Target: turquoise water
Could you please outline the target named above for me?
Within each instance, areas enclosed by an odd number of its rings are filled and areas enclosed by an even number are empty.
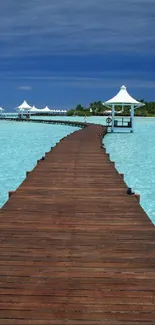
[[[8,191],[16,189],[21,183],[25,179],[26,171],[30,171],[36,166],[37,160],[41,158],[47,152],[63,137],[79,129],[80,128],[75,127],[59,125],[40,124],[32,123],[20,123],[5,121],[0,121],[0,163],[1,161],[0,170],[0,207],[7,201],[8,197]]]
[[[76,121],[85,122],[84,119],[84,117],[76,116],[43,116],[45,117],[39,116],[32,116],[31,119],[40,119],[55,120],[59,120],[72,121]],[[91,116],[87,118],[88,122],[91,123],[101,124],[105,125],[106,124],[106,120],[107,116],[99,117],[101,116]]]
[[[84,119],[84,117],[76,116],[60,116],[62,115],[56,116],[36,116],[34,115],[30,117],[33,121],[33,119],[50,120],[57,120],[72,121],[76,121],[85,122]],[[89,117],[88,118],[88,122],[91,123],[103,124],[104,125],[106,124],[106,120],[107,116],[99,117],[95,116],[91,116]],[[6,117],[17,118],[18,114],[16,113],[5,113],[7,114],[2,114],[6,116]]]
[[[125,176],[124,179],[128,186],[132,188],[136,193],[140,194],[140,203],[143,208],[155,225],[155,118],[135,118],[135,133],[119,134],[109,134],[105,137],[104,142],[108,153],[110,153],[110,159],[115,162],[115,166],[120,173],[124,173]]]
[[[41,157],[64,136],[79,128],[69,126],[29,123],[21,123],[0,121],[0,159],[1,163],[0,176],[0,205],[1,207],[8,198],[8,191],[16,189],[24,179],[27,171],[32,169],[36,164],[37,159]],[[154,143],[155,137],[155,118],[135,118],[135,133],[119,134],[109,134],[105,137],[104,142],[111,159],[116,162],[116,167],[120,173],[124,173],[125,177],[124,178],[128,186],[132,188],[135,192],[140,194],[140,203],[151,219],[155,224],[155,147]],[[77,117],[58,116],[54,117],[44,117],[44,119],[60,119],[74,121],[84,121],[84,117]],[[87,122],[105,124],[106,117],[89,117]]]

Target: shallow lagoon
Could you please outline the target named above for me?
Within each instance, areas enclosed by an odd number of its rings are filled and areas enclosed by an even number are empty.
[[[1,149],[0,154],[1,167],[0,172],[0,206],[2,206],[8,197],[8,191],[16,189],[24,179],[27,171],[32,169],[36,165],[36,161],[42,156],[64,136],[78,129],[78,128],[70,126],[26,123],[20,123],[0,121],[0,145]],[[111,159],[116,162],[116,167],[120,173],[124,173],[125,177],[125,181],[129,187],[132,187],[135,192],[140,194],[141,200],[139,201],[153,222],[155,223],[155,138],[155,118],[135,118],[135,133],[119,134],[109,134],[105,137],[104,142]],[[94,123],[105,124],[106,117],[89,117],[87,122]],[[56,116],[51,119],[60,119],[74,121],[84,121],[84,117],[68,117]],[[44,118],[49,119],[49,117],[45,117]]]
[[[0,160],[1,164],[0,169],[0,207],[7,201],[8,197],[8,191],[16,189],[26,177],[26,171],[30,171],[34,168],[36,164],[38,159],[39,159],[46,154],[44,153],[49,151],[51,147],[55,146],[58,141],[63,137],[79,129],[75,127],[59,125],[55,125],[30,123],[22,123],[6,121],[0,121]]]
[[[150,218],[155,225],[155,118],[135,118],[135,133],[119,134],[111,134],[105,137],[104,142],[108,153],[110,153],[110,159],[115,162],[115,166],[120,173],[124,173],[125,176],[124,179],[128,186],[132,188],[136,193],[140,194],[140,203]]]

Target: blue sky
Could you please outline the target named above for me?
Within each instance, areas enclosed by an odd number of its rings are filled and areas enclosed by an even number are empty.
[[[40,108],[47,105],[51,108],[74,108],[79,102],[86,107],[91,101],[100,100],[107,100],[116,94],[122,84],[126,85],[128,90],[132,96],[138,99],[155,100],[155,0],[51,0],[6,0],[0,2],[0,105],[8,111],[13,111],[15,107],[25,99],[30,103]]]

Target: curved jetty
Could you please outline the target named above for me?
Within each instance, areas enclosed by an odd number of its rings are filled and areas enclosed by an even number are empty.
[[[136,197],[125,194],[128,188],[108,157],[102,144],[102,138],[106,133],[106,128],[99,125],[89,125],[89,126],[73,133],[60,141],[37,165],[32,172],[27,173],[27,177],[21,185],[14,193],[10,193],[10,198],[0,211],[0,324],[71,325],[144,325],[155,324],[155,228],[137,201]]]
[[[70,126],[81,127],[81,128],[86,126],[87,124],[87,123],[80,121],[82,122],[78,121],[72,121],[62,120],[42,119],[38,119],[22,118],[5,117],[1,117],[3,118],[0,118],[0,120],[4,121],[5,119],[5,121],[20,122],[38,123],[53,124],[68,125]]]

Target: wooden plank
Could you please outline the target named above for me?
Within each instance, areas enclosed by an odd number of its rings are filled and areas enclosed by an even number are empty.
[[[0,324],[42,324],[100,325],[145,325],[154,324],[155,316],[155,230],[153,224],[138,203],[135,197],[126,195],[127,187],[122,178],[116,170],[102,146],[102,138],[106,133],[106,128],[99,125],[90,125],[61,140],[59,144],[45,155],[45,159],[38,162],[37,166],[29,173],[24,181],[5,204],[0,211]]]

